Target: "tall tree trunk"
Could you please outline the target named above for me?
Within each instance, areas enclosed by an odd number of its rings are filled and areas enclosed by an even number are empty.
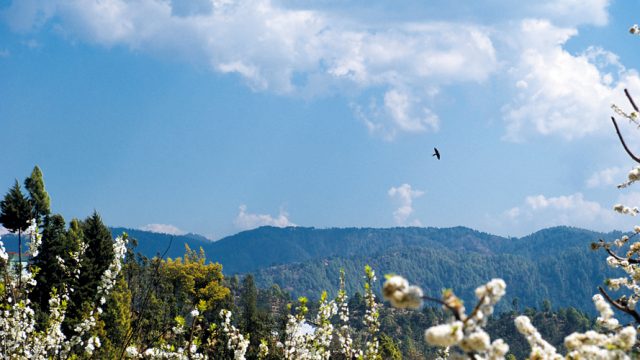
[[[21,241],[21,229],[18,230],[19,239],[18,256],[19,260],[18,265],[18,285],[19,291],[21,291],[21,287],[22,267],[22,259],[21,252],[22,254]]]

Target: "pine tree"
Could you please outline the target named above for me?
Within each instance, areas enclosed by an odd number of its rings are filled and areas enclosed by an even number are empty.
[[[69,321],[66,326],[72,325],[81,319],[82,309],[91,303],[101,300],[96,298],[97,288],[103,274],[107,269],[114,258],[113,245],[113,240],[110,231],[103,223],[98,213],[94,212],[91,216],[79,223],[79,229],[73,229],[74,236],[78,236],[78,231],[82,236],[82,240],[86,245],[86,249],[81,260],[81,271],[78,283],[75,291],[71,298],[71,302],[69,310]]]
[[[258,315],[257,302],[257,291],[254,280],[253,275],[249,274],[244,277],[242,284],[242,290],[240,298],[240,305],[242,313],[241,325],[244,332],[250,332],[255,330]]]
[[[0,223],[8,230],[13,233],[18,233],[18,254],[19,258],[18,269],[18,274],[22,274],[22,233],[29,227],[29,223],[32,215],[32,206],[22,192],[20,185],[17,180],[16,180],[14,185],[0,202]],[[18,277],[19,283],[19,288],[21,288],[21,276]]]
[[[46,217],[48,217],[50,213],[50,198],[45,188],[42,172],[38,166],[35,166],[30,176],[26,178],[24,184],[29,194],[34,217],[39,224],[43,224]]]

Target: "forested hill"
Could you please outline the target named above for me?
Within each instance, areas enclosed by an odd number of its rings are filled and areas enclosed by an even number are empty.
[[[457,292],[469,301],[476,287],[494,277],[503,277],[509,285],[507,299],[502,303],[510,305],[513,298],[517,297],[521,306],[537,306],[545,299],[550,299],[555,307],[572,305],[591,312],[593,308],[591,297],[610,271],[606,266],[604,252],[593,252],[588,248],[591,242],[600,238],[612,239],[622,234],[618,233],[605,234],[569,227],[556,227],[542,230],[523,238],[504,238],[463,227],[445,228],[395,228],[381,229],[367,228],[321,229],[298,227],[281,228],[261,227],[212,242],[198,235],[173,236],[123,228],[112,228],[114,236],[125,231],[138,242],[137,250],[148,256],[162,254],[171,242],[166,257],[182,256],[186,243],[193,249],[204,248],[208,259],[222,263],[225,275],[254,272],[258,284],[265,287],[275,284],[297,295],[318,296],[323,289],[334,293],[338,285],[339,269],[346,269],[348,290],[352,293],[360,288],[363,266],[368,263],[377,271],[379,280],[387,273],[398,273],[423,287],[428,293],[437,295],[441,289],[454,286]],[[2,239],[9,249],[15,251],[15,241],[6,236]]]

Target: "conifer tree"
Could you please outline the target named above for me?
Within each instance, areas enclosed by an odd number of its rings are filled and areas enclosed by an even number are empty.
[[[71,230],[73,236],[81,234],[83,241],[86,245],[86,249],[81,260],[81,271],[79,280],[75,291],[70,300],[69,318],[70,322],[66,325],[71,325],[78,321],[83,308],[95,301],[101,301],[96,298],[97,287],[103,274],[113,259],[114,255],[113,248],[113,240],[110,231],[103,223],[101,218],[96,211],[91,216],[79,223],[79,228]]]
[[[26,178],[24,184],[29,194],[30,200],[32,207],[34,217],[39,224],[44,224],[44,220],[50,213],[50,198],[45,188],[43,177],[43,175],[39,167],[36,164],[30,176]]]
[[[240,299],[242,314],[242,328],[245,332],[249,332],[255,330],[258,315],[257,302],[257,291],[254,280],[253,275],[249,274],[244,277],[242,284],[242,290]]]
[[[240,298],[240,307],[242,312],[241,319],[241,326],[242,332],[251,334],[250,341],[249,355],[254,355],[260,343],[260,340],[265,337],[267,331],[265,331],[268,326],[262,320],[257,307],[257,290],[253,276],[254,275],[249,274],[244,277],[242,282],[242,286]]]
[[[14,185],[0,202],[0,223],[8,230],[13,233],[18,233],[18,255],[19,259],[18,266],[18,274],[22,274],[22,234],[29,226],[29,222],[32,215],[32,206],[22,192],[20,185],[17,180],[16,180]],[[19,286],[21,289],[21,276],[18,277]]]

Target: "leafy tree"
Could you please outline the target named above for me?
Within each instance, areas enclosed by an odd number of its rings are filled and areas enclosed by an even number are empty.
[[[132,295],[122,273],[118,277],[116,284],[105,305],[105,309],[100,319],[103,323],[105,334],[102,345],[98,353],[98,358],[116,358],[125,346],[128,336],[132,329],[131,305]]]
[[[18,254],[19,258],[18,269],[18,274],[22,274],[22,234],[29,226],[32,213],[32,206],[22,192],[20,185],[17,180],[16,180],[14,185],[0,202],[0,223],[8,230],[13,233],[18,233]],[[21,289],[21,278],[19,275],[19,286]]]

